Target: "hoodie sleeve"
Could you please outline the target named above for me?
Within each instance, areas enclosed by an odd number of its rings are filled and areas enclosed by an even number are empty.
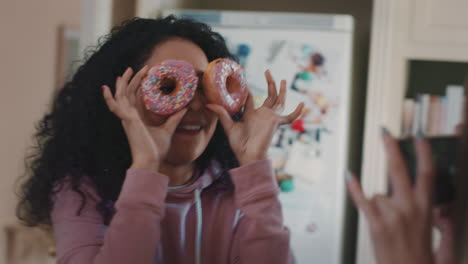
[[[109,226],[104,225],[102,217],[96,209],[96,204],[99,199],[93,187],[89,184],[81,184],[80,189],[87,198],[87,203],[78,216],[77,212],[81,207],[81,196],[72,190],[69,182],[65,181],[60,191],[53,197],[54,205],[51,215],[53,227],[56,239],[58,264],[81,264],[86,263],[95,264],[154,263],[160,236],[160,223],[164,215],[164,202],[167,192],[168,178],[160,173],[138,169],[128,169],[120,195],[115,206],[116,212]]]
[[[235,186],[235,199],[236,205],[241,211],[243,215],[239,221],[235,232],[231,256],[232,263],[252,263],[285,264],[294,262],[293,256],[290,247],[290,235],[289,231],[283,224],[281,206],[278,198],[279,190],[278,186],[274,179],[272,166],[270,161],[266,160],[252,163],[242,167],[231,170],[230,173]]]

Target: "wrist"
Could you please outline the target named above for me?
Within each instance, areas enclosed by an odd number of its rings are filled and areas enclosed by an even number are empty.
[[[252,163],[259,161],[266,160],[268,159],[267,155],[256,155],[252,156],[240,156],[242,157],[238,158],[239,164],[241,166],[245,166]]]
[[[122,119],[121,122],[124,128],[126,127],[135,126],[135,125],[139,126],[143,124],[142,120],[139,118],[128,118],[126,119]]]
[[[134,161],[131,166],[130,168],[133,169],[140,169],[154,171],[158,171],[159,169],[159,163],[155,161]]]

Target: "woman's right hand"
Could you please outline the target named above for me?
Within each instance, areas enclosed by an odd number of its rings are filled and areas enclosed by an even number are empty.
[[[132,168],[146,169],[151,170],[158,170],[161,161],[166,155],[169,150],[171,140],[176,128],[186,111],[186,108],[172,115],[160,126],[148,128],[144,123],[137,109],[138,97],[137,92],[142,79],[148,70],[148,66],[144,66],[132,79],[133,69],[127,68],[123,75],[118,77],[115,84],[116,90],[114,97],[110,89],[106,84],[102,86],[104,98],[110,111],[120,118],[129,142],[132,156]],[[157,137],[152,137],[151,134],[157,134]]]

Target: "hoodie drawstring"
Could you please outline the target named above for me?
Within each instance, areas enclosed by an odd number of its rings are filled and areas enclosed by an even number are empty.
[[[200,195],[201,191],[200,189],[196,189],[194,193],[195,198],[196,212],[197,219],[196,240],[196,249],[195,256],[196,254],[195,263],[197,264],[201,264],[201,253],[202,233],[202,226],[203,222],[202,213],[202,205]]]

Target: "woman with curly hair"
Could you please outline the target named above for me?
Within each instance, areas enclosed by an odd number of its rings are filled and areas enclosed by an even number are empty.
[[[270,73],[266,73],[269,96],[260,108],[255,109],[250,95],[242,112],[231,117],[222,106],[210,104],[205,97],[203,85],[199,84],[194,97],[185,108],[167,117],[151,113],[142,105],[140,83],[149,68],[166,60],[182,60],[192,64],[200,77],[210,61],[220,58],[233,58],[221,36],[202,23],[170,16],[162,19],[133,19],[112,30],[105,40],[77,71],[73,77],[56,96],[51,109],[40,122],[36,136],[37,145],[33,154],[28,158],[29,175],[23,185],[18,210],[18,217],[30,225],[51,225],[56,237],[58,263],[66,264],[101,263],[289,263],[293,262],[289,244],[289,231],[283,225],[278,191],[266,153],[273,134],[278,125],[290,123],[301,113],[302,104],[289,116],[280,116],[285,100],[286,83],[282,81],[279,94]]]

